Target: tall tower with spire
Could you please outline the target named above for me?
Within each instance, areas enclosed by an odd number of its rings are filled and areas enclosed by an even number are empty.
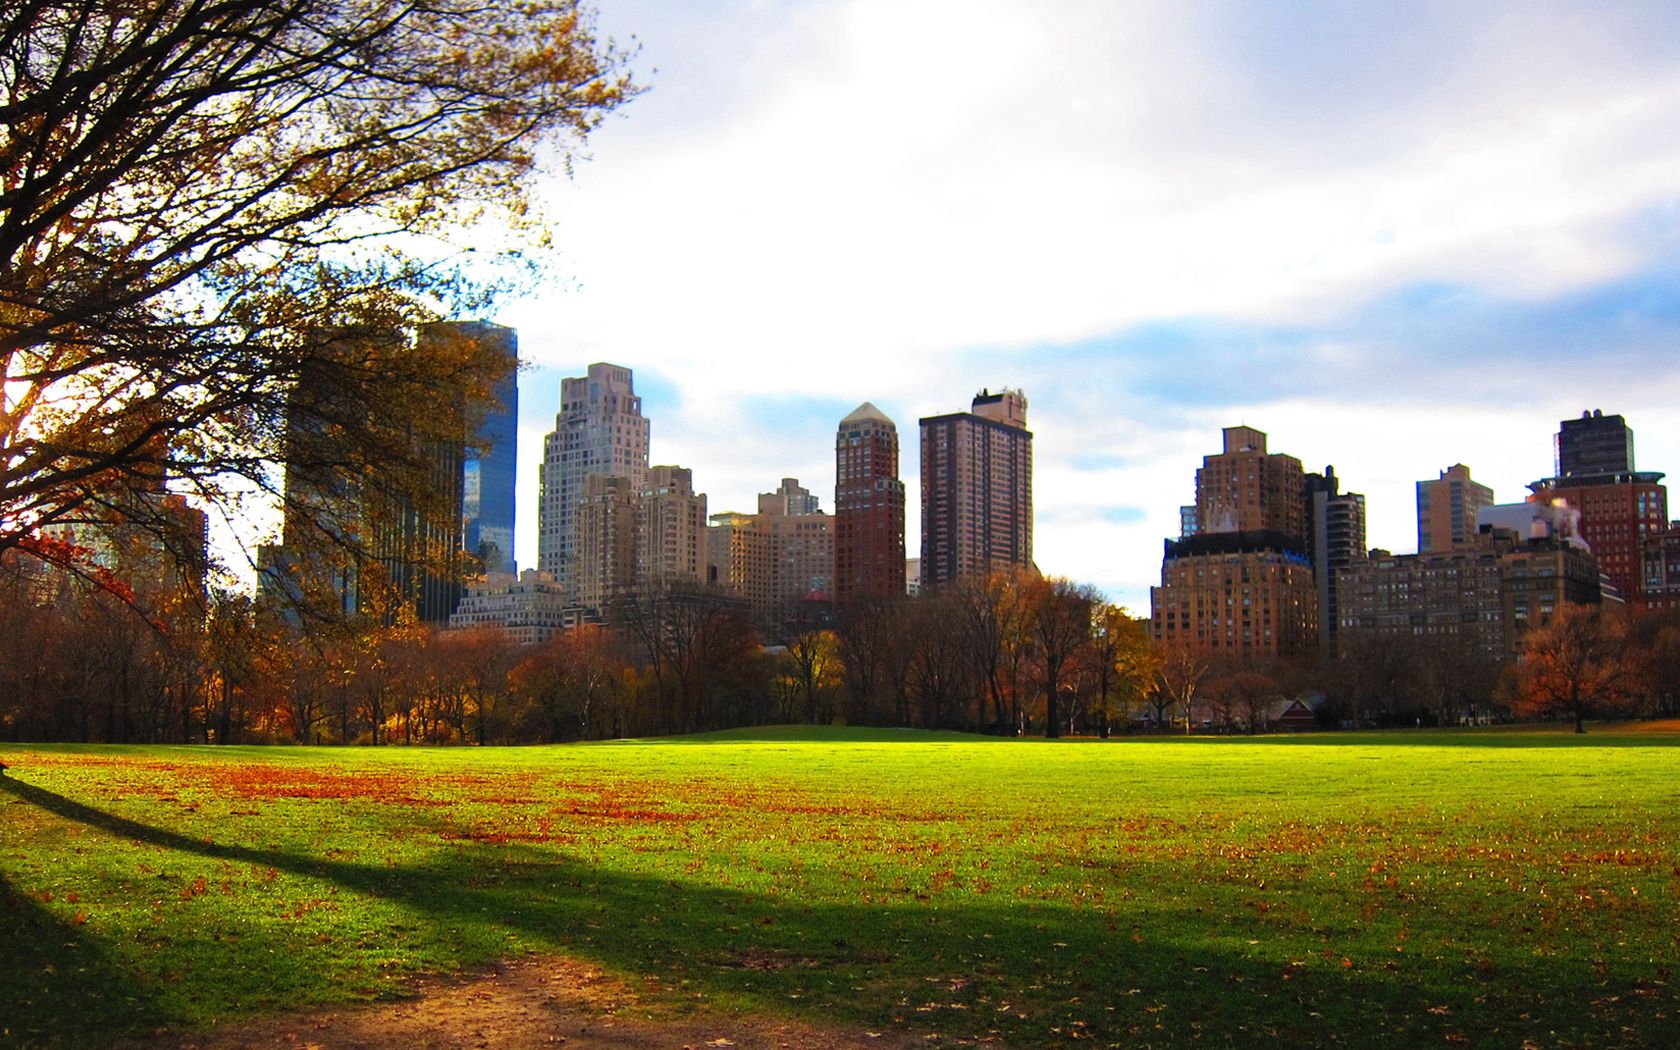
[[[834,591],[837,602],[869,597],[896,597],[905,595],[905,488],[898,475],[898,438],[895,424],[873,404],[865,402],[840,422],[836,440],[835,549]]]

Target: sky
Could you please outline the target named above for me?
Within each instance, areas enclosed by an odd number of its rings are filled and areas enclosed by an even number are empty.
[[[1640,470],[1680,471],[1680,7],[1663,5],[1046,2],[972,0],[600,0],[599,32],[638,49],[631,65],[648,89],[595,131],[569,176],[556,164],[540,186],[560,252],[549,276],[490,318],[518,329],[522,359],[518,562],[536,563],[536,474],[563,378],[601,360],[631,367],[651,426],[651,462],[689,466],[712,511],[748,510],[784,476],[798,477],[832,511],[836,424],[866,399],[898,423],[911,555],[919,552],[918,417],[964,410],[981,388],[1022,388],[1034,437],[1035,560],[1043,571],[1090,583],[1141,615],[1203,455],[1219,452],[1223,426],[1254,425],[1311,471],[1333,465],[1345,488],[1366,495],[1370,546],[1415,551],[1415,484],[1461,461],[1505,503],[1551,472],[1557,422],[1596,408],[1628,419]]]

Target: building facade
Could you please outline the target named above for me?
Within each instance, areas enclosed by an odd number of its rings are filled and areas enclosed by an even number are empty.
[[[1671,522],[1668,528],[1646,536],[1642,558],[1643,590],[1647,609],[1680,610],[1680,522]]]
[[[1317,647],[1319,634],[1317,595],[1311,562],[1299,551],[1291,550],[1281,534],[1262,531],[1203,534],[1187,540],[1167,542],[1160,587],[1151,588],[1152,636],[1165,644],[1238,657],[1287,658],[1311,653]]]
[[[1368,560],[1342,570],[1340,634],[1349,644],[1366,637],[1409,638],[1425,645],[1454,644],[1491,661],[1506,662],[1517,657],[1527,628],[1546,622],[1562,603],[1595,604],[1600,600],[1599,569],[1590,552],[1568,537],[1549,535],[1522,536],[1511,530],[1490,528],[1452,549],[1400,556],[1377,550]]]
[[[461,595],[461,581],[472,568],[464,554],[463,534],[467,425],[465,392],[450,391],[429,409],[445,417],[427,420],[428,439],[415,438],[406,453],[382,461],[376,470],[354,468],[357,452],[330,421],[360,418],[375,410],[396,413],[400,406],[374,406],[348,401],[332,382],[316,382],[305,376],[290,394],[281,544],[263,546],[258,553],[258,591],[279,601],[290,617],[366,615],[390,623],[412,612],[422,623],[445,624]],[[429,339],[445,338],[441,330],[420,332],[412,342],[404,332],[359,332],[339,342],[344,362],[361,369],[384,357],[401,358]],[[402,426],[406,421],[393,415],[382,420],[386,426]]]
[[[1670,528],[1663,473],[1635,471],[1632,433],[1620,415],[1605,416],[1599,410],[1575,420],[1563,420],[1556,438],[1558,475],[1530,483],[1531,499],[1543,502],[1562,501],[1579,512],[1581,536],[1591,548],[1605,574],[1633,610],[1641,611],[1661,604],[1663,596],[1653,593],[1647,586],[1646,550],[1650,540]]]
[[[819,509],[818,499],[791,478],[784,478],[777,492],[759,494],[757,515],[729,511],[712,515],[708,538],[709,579],[745,600],[762,623],[779,618],[800,601],[831,599],[835,561],[835,535],[833,518]]]
[[[630,478],[611,474],[590,474],[583,481],[582,498],[574,510],[574,571],[570,579],[558,581],[571,602],[595,618],[602,618],[615,603],[632,595],[637,584],[637,488]]]
[[[932,591],[963,578],[988,576],[997,569],[1032,566],[1032,433],[1026,429],[1026,398],[1020,391],[1007,389],[997,393],[983,390],[973,398],[970,411],[920,419],[921,521],[920,591]]]
[[[708,581],[746,602],[756,614],[765,614],[774,606],[774,556],[771,536],[762,516],[732,511],[712,513],[707,534]]]
[[[1196,475],[1195,527],[1198,534],[1249,532],[1272,532],[1295,538],[1299,551],[1305,553],[1305,539],[1309,530],[1302,464],[1296,457],[1267,452],[1267,434],[1248,426],[1224,428],[1222,453],[1206,456]]]
[[[1339,621],[1338,572],[1366,558],[1366,531],[1365,500],[1362,494],[1340,492],[1340,483],[1331,466],[1326,466],[1324,474],[1306,474],[1312,531],[1309,536],[1309,545],[1318,597],[1320,649],[1327,655],[1336,656]]]
[[[1224,428],[1222,453],[1206,456],[1196,475],[1195,534],[1166,543],[1161,585],[1151,590],[1153,636],[1167,644],[1238,657],[1295,658],[1315,653],[1320,643],[1319,590],[1315,582],[1310,534],[1312,502],[1298,458],[1267,452],[1266,434],[1251,427]]]
[[[1477,532],[1477,515],[1481,508],[1494,504],[1491,488],[1472,481],[1469,467],[1462,464],[1456,464],[1441,472],[1437,480],[1416,482],[1418,533],[1418,549],[1420,553],[1450,550],[1455,546],[1473,542]]]
[[[631,369],[600,362],[589,366],[586,376],[563,379],[555,430],[545,437],[543,462],[539,474],[538,568],[570,586],[582,570],[577,532],[577,512],[585,497],[586,480],[593,475],[613,475],[626,479],[631,493],[641,490],[649,464],[649,422],[641,413],[641,399],[635,395]]]
[[[1648,539],[1669,529],[1666,489],[1661,483],[1662,473],[1635,472],[1612,475],[1578,475],[1573,478],[1550,478],[1531,483],[1532,498],[1540,502],[1561,502],[1579,512],[1581,535],[1597,558],[1599,565],[1632,609],[1643,610],[1653,604],[1645,582],[1644,552]]]
[[[676,466],[653,466],[649,470],[637,500],[637,586],[656,587],[680,584],[701,585],[707,580],[707,502],[705,494],[694,493],[691,470]]]
[[[1633,471],[1635,463],[1633,433],[1620,415],[1605,416],[1601,410],[1584,411],[1579,419],[1562,420],[1554,440],[1555,454],[1555,477],[1562,479],[1578,477],[1623,474]]]
[[[515,571],[514,540],[518,472],[517,467],[518,401],[517,377],[518,349],[516,330],[482,321],[437,323],[420,330],[421,341],[467,339],[493,349],[506,363],[506,375],[492,388],[492,401],[464,453],[461,540],[465,552],[475,558],[482,573],[510,574]]]
[[[895,424],[871,403],[865,402],[840,422],[836,439],[836,462],[834,598],[840,602],[871,597],[892,598],[905,595],[905,488],[898,476],[898,438]]]
[[[578,610],[569,603],[563,589],[551,575],[528,568],[516,576],[505,573],[492,573],[466,583],[463,597],[448,622],[451,630],[498,627],[507,638],[520,645],[540,645],[578,623]]]

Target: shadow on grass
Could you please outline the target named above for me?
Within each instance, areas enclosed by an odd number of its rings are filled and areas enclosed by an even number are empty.
[[[1151,872],[1164,888],[1159,901],[1111,915],[1000,895],[954,898],[890,891],[886,902],[812,904],[688,881],[615,871],[574,855],[526,845],[460,845],[423,866],[374,866],[194,838],[109,813],[14,779],[0,789],[58,816],[120,837],[199,857],[271,867],[410,909],[423,925],[410,936],[435,943],[433,957],[462,968],[490,960],[510,934],[528,949],[566,953],[654,982],[674,1002],[811,1017],[852,1028],[893,1028],[1033,1046],[1083,1037],[1135,1045],[1223,1044],[1407,1045],[1465,1040],[1515,1046],[1532,1036],[1552,1044],[1593,1043],[1619,1029],[1624,1045],[1663,1045],[1655,1034],[1675,1017],[1673,997],[1618,996],[1580,960],[1538,960],[1514,951],[1494,976],[1464,960],[1394,956],[1345,965],[1340,952],[1279,954],[1263,926],[1172,903],[1171,880],[1190,877],[1182,870]],[[62,1032],[77,994],[136,995],[133,976],[113,969],[98,948],[14,893],[7,900],[6,931],[36,953],[0,966],[18,1030]],[[140,997],[131,1016],[106,1014],[64,1042],[97,1045],[139,1028],[183,1022],[183,1015]],[[262,972],[279,965],[255,939],[224,965]],[[78,972],[63,990],[27,973],[47,965]],[[312,1006],[307,991],[275,1007]]]
[[[5,877],[0,877],[0,1034],[0,1047],[50,1047],[69,1037],[80,1037],[79,1019],[89,1015],[124,1016],[134,1028],[152,1027],[165,1019],[156,999],[98,944],[83,935],[77,925],[61,921],[34,899],[22,895]]]

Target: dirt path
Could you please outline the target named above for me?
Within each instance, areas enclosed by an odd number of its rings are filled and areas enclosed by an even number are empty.
[[[548,957],[511,961],[462,979],[425,981],[415,986],[415,997],[393,1002],[268,1018],[206,1033],[167,1033],[119,1044],[125,1050],[220,1050],[286,1048],[294,1050],[438,1050],[445,1048],[620,1050],[631,1048],[738,1048],[742,1050],[848,1050],[853,1047],[885,1050],[963,1044],[934,1036],[819,1028],[795,1022],[700,1013],[667,1019],[650,1018],[633,989],[594,968],[572,960]]]

